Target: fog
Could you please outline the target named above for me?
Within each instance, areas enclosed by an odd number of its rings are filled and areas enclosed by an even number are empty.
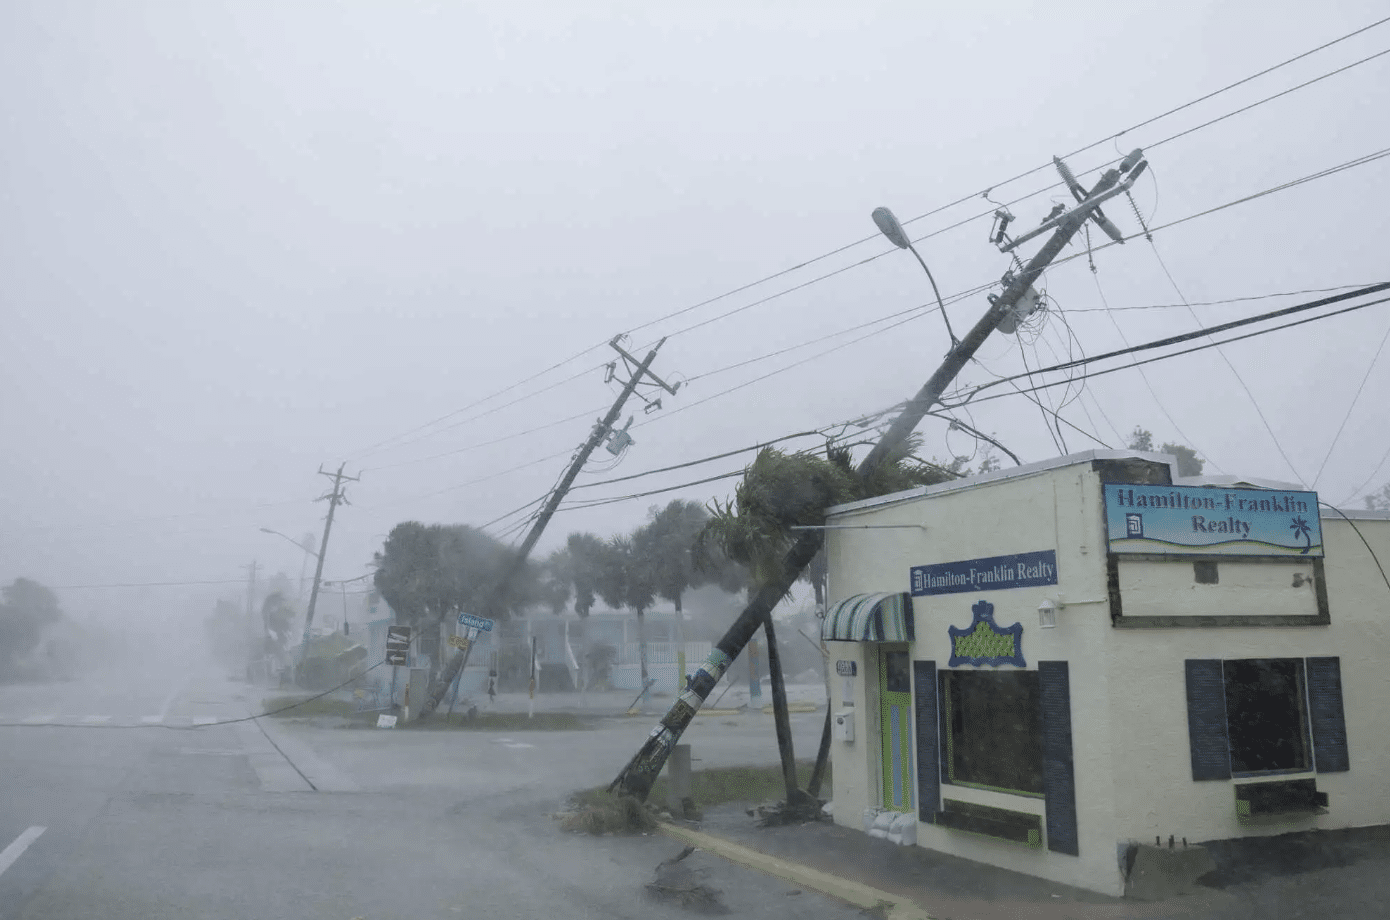
[[[660,8],[625,5],[100,4],[8,3],[0,14],[0,261],[6,451],[0,452],[0,582],[26,575],[56,588],[71,615],[112,624],[198,624],[220,598],[242,598],[246,564],[296,580],[304,554],[261,529],[321,533],[326,468],[360,476],[335,523],[324,578],[360,577],[391,527],[402,520],[483,525],[513,540],[511,511],[544,494],[617,390],[603,379],[615,334],[637,356],[665,334],[654,371],[686,386],[647,416],[632,402],[634,446],[617,461],[601,450],[579,484],[658,469],[881,411],[914,393],[947,348],[938,315],[850,328],[932,302],[918,265],[876,234],[868,212],[888,204],[907,224],[947,298],[998,278],[1010,262],[986,241],[992,202],[1006,202],[1025,228],[1066,198],[1050,171],[1004,182],[1372,21],[1375,2],[1178,8],[1170,4],[936,7],[915,4]],[[1197,449],[1211,471],[1292,481],[1348,504],[1389,477],[1381,412],[1390,366],[1373,360],[1385,329],[1384,310],[1371,309],[1228,346],[1205,352],[1099,378],[1039,397],[1074,429],[1020,396],[981,403],[960,416],[1028,461],[1122,441],[1136,425]],[[1080,241],[1045,279],[1056,319],[1033,341],[996,335],[960,381],[971,383],[1307,299],[1230,300],[1376,281],[1383,276],[1383,160],[1095,252],[1092,276]],[[1134,192],[1147,226],[1159,226],[1383,148],[1385,57],[1205,127],[1201,125],[1379,51],[1369,32],[1077,155],[1069,163],[1082,176],[1135,146],[1149,147],[1150,171]],[[731,479],[612,504],[562,509],[536,551],[544,555],[572,531],[628,532],[660,501],[728,497]],[[586,500],[660,489],[742,468],[749,454],[574,494]],[[981,445],[939,419],[922,425],[925,455],[981,457]],[[983,291],[948,306],[958,330],[986,308]],[[1126,201],[1109,212],[1128,234],[1140,228]]]

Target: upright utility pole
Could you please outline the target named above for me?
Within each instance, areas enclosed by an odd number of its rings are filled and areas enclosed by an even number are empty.
[[[511,561],[486,596],[484,613],[490,613],[523,565],[590,455],[610,433],[627,400],[645,379],[674,396],[680,384],[668,385],[648,369],[666,339],[661,339],[641,362],[618,345],[618,336],[608,343],[620,356],[631,373],[621,392],[608,412],[594,427],[588,439],[576,454],[562,478],[550,495]],[[456,651],[433,685],[420,712],[422,718],[432,713],[443,699],[451,682],[462,667],[464,652]],[[626,437],[625,432],[615,432],[615,437]],[[611,375],[616,364],[609,366]],[[649,405],[659,406],[659,400]]]
[[[307,609],[300,660],[301,668],[307,657],[309,646],[311,625],[314,616],[328,542],[336,507],[347,502],[342,486],[345,481],[359,481],[359,477],[349,477],[344,475],[345,461],[334,474],[326,472],[320,467],[318,474],[333,479],[332,491],[316,500],[329,500],[329,506],[322,539],[317,557],[316,567]]]
[[[1006,287],[972,329],[948,353],[942,364],[898,415],[886,433],[854,471],[861,482],[869,477],[903,444],[968,361],[1003,320],[1014,315],[1014,308],[1101,202],[1128,189],[1146,165],[1138,149],[1125,158],[1118,169],[1107,170],[1089,194],[1073,209],[1049,218],[1041,227],[1010,244],[1009,248],[1055,226],[1054,235],[1017,275],[1006,275]],[[803,531],[783,559],[781,574],[764,583],[695,674],[690,688],[683,693],[608,788],[645,800],[677,741],[720,678],[823,545],[822,530]]]

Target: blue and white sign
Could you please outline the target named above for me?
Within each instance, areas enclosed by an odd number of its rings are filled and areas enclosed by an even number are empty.
[[[1226,488],[1105,484],[1104,489],[1105,515],[1110,553],[1278,555],[1323,556],[1323,546],[1316,492]]]
[[[468,627],[486,632],[491,632],[495,622],[491,619],[480,617],[466,613],[459,613],[458,620],[459,625]]]
[[[936,595],[1056,585],[1058,576],[1056,554],[1055,550],[1049,550],[911,567],[911,595],[916,596]]]

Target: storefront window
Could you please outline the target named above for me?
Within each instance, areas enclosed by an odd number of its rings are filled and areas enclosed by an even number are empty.
[[[1302,659],[1241,659],[1222,662],[1232,774],[1311,770],[1304,668]]]
[[[947,782],[1027,795],[1043,794],[1041,713],[1039,674],[1035,671],[1019,670],[994,672],[958,671],[942,672],[941,679],[944,742],[943,746],[944,778]]]

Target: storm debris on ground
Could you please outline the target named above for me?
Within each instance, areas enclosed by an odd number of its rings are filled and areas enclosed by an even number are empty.
[[[656,828],[657,820],[650,808],[633,796],[613,796],[610,801],[584,805],[575,810],[559,816],[561,828],[567,831],[594,835],[648,833]]]
[[[648,896],[658,901],[678,904],[682,907],[701,914],[720,915],[729,913],[729,909],[722,901],[722,891],[703,882],[710,869],[692,866],[684,860],[697,851],[695,847],[687,846],[675,856],[658,864],[655,871],[656,879],[646,885]]]

